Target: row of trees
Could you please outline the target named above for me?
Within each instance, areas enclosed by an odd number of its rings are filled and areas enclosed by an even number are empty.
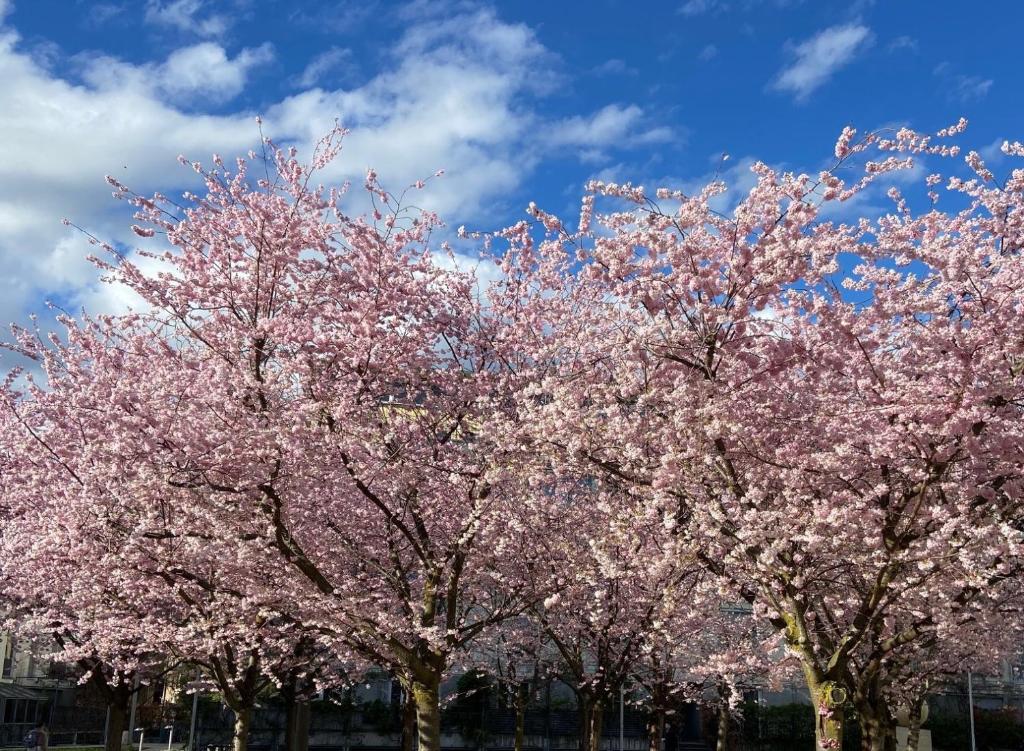
[[[714,183],[695,195],[602,183],[590,184],[576,229],[530,204],[530,220],[475,240],[496,274],[460,266],[446,243],[431,247],[443,227],[435,215],[406,209],[368,173],[369,212],[354,219],[339,206],[343,192],[314,185],[317,173],[338,153],[342,131],[323,139],[308,166],[268,142],[265,158],[191,165],[205,180],[206,195],[142,197],[109,177],[116,195],[134,205],[143,249],[128,257],[98,240],[104,277],[137,295],[136,309],[116,316],[59,316],[60,335],[15,327],[13,351],[33,365],[9,372],[1,396],[3,532],[0,570],[13,623],[58,647],[110,693],[114,740],[132,680],[177,661],[198,665],[236,715],[235,751],[244,751],[254,702],[272,684],[297,699],[378,666],[396,676],[411,698],[420,751],[439,751],[441,682],[453,669],[485,665],[523,698],[531,671],[554,658],[580,700],[582,749],[597,751],[603,703],[628,679],[644,685],[658,716],[682,690],[714,685],[726,706],[743,683],[801,673],[814,700],[819,749],[841,746],[844,703],[853,702],[868,750],[893,747],[895,706],[916,703],[945,671],[987,665],[1015,646],[1020,579],[1024,332],[1024,170],[999,183],[973,151],[966,176],[945,179],[927,178],[928,198],[907,198],[891,187],[892,210],[846,223],[834,219],[895,170],[955,157],[963,122],[931,138],[905,129],[889,137],[843,131],[831,166],[812,177],[755,166],[756,185],[726,214],[717,209],[724,186]]]

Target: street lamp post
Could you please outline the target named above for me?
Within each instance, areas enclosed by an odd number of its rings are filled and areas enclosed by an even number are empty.
[[[138,695],[140,690],[140,677],[138,673],[136,673],[134,679],[131,700],[129,720],[128,729],[133,728],[135,724],[138,699]],[[128,744],[130,747],[130,737],[128,739]],[[129,729],[128,731],[129,737],[131,732]]]
[[[970,670],[967,674],[968,688],[969,714],[970,732],[970,745],[971,751],[976,751],[975,725],[974,720],[973,688],[972,681],[972,674]]]
[[[625,686],[620,686],[619,737],[619,751],[625,751],[624,746],[624,706]]]
[[[188,744],[189,751],[195,751],[196,747],[196,735],[197,713],[197,708],[199,695],[198,682],[201,677],[201,671],[197,670],[196,675],[196,679],[197,685],[193,695],[192,709],[190,721],[190,730]]]

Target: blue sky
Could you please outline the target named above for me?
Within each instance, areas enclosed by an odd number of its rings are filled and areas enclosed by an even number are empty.
[[[124,210],[111,200],[102,175],[111,173],[141,191],[181,189],[191,183],[174,158],[243,153],[257,143],[256,114],[274,139],[304,146],[327,130],[336,118],[353,131],[330,177],[358,178],[374,165],[387,186],[399,187],[444,167],[445,178],[432,182],[423,200],[453,225],[492,229],[519,219],[528,201],[560,213],[577,204],[581,187],[588,178],[695,187],[713,175],[724,151],[730,155],[724,177],[741,189],[753,158],[798,170],[816,169],[830,153],[838,131],[849,122],[862,130],[900,123],[930,131],[969,117],[968,143],[990,154],[995,143],[1024,136],[1022,83],[1024,4],[1016,2],[827,2],[823,0],[685,0],[643,3],[602,0],[587,2],[307,2],[303,0],[0,0],[0,319],[21,318],[46,298],[99,311],[122,304],[83,260],[88,246],[59,222],[64,215],[114,241],[132,243]]]

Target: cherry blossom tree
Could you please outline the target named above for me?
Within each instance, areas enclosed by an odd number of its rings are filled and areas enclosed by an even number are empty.
[[[559,466],[588,465],[592,472],[632,486],[698,547],[705,568],[742,592],[757,614],[771,620],[800,664],[816,707],[819,749],[840,747],[843,698],[856,698],[867,749],[885,747],[886,700],[865,690],[871,676],[914,662],[919,645],[956,628],[962,612],[1017,574],[1020,541],[1021,441],[1022,199],[1024,172],[1017,168],[1001,185],[973,151],[967,157],[967,176],[927,177],[928,195],[912,200],[891,186],[892,211],[847,222],[832,219],[893,172],[959,154],[948,140],[963,131],[964,122],[930,137],[905,129],[891,135],[842,133],[833,163],[812,177],[754,164],[756,184],[727,214],[720,210],[724,185],[715,182],[694,195],[595,182],[585,198],[578,230],[531,205],[530,212],[547,234],[538,243],[526,221],[506,231],[509,299],[534,312],[515,337],[536,365],[537,382],[521,395],[515,440]],[[863,177],[843,178],[851,166],[863,162]],[[598,199],[619,208],[595,216]],[[1003,151],[1020,156],[1024,147],[1007,143]]]
[[[267,141],[262,160],[254,154],[231,171],[218,156],[210,170],[192,163],[206,185],[206,196],[187,194],[181,206],[160,195],[141,198],[111,178],[116,194],[137,207],[135,231],[148,246],[134,256],[97,260],[109,281],[131,290],[141,302],[124,315],[62,320],[66,332],[45,345],[21,331],[17,351],[41,362],[47,379],[14,401],[40,417],[26,431],[38,444],[29,460],[65,469],[34,491],[69,502],[87,519],[106,497],[113,507],[94,521],[121,531],[115,571],[132,571],[132,583],[161,598],[170,591],[182,613],[172,643],[195,661],[199,654],[239,718],[235,746],[244,749],[245,717],[278,656],[289,654],[285,630],[302,628],[338,654],[354,653],[394,673],[416,700],[420,748],[439,748],[439,683],[457,653],[490,627],[525,610],[536,590],[533,538],[558,508],[522,492],[501,446],[478,430],[492,411],[504,409],[518,385],[514,350],[504,343],[473,278],[427,250],[437,217],[407,210],[368,173],[365,187],[373,208],[367,218],[348,218],[338,204],[344,192],[312,185],[316,172],[337,154],[341,130],[322,140],[309,167]],[[262,174],[250,178],[253,159]]]
[[[82,666],[112,704],[108,744],[119,744],[135,675],[147,679],[184,662],[200,666],[236,716],[235,748],[245,749],[252,712],[258,697],[283,674],[296,680],[315,675],[324,682],[323,653],[311,650],[309,632],[284,612],[272,581],[277,568],[259,571],[260,559],[239,559],[239,550],[205,531],[204,499],[191,488],[171,488],[139,504],[139,486],[155,482],[137,456],[124,456],[124,445],[110,443],[110,434],[94,432],[80,420],[88,399],[68,399],[78,392],[71,376],[52,369],[69,351],[55,342],[54,350],[46,350],[26,332],[21,332],[21,350],[39,356],[46,364],[50,390],[34,388],[31,400],[7,393],[7,446],[26,463],[3,476],[5,496],[19,512],[8,519],[2,540],[2,571],[8,591],[20,593],[13,620],[19,630],[57,643],[55,658]]]
[[[596,751],[600,746],[604,709],[624,687],[647,644],[682,610],[691,613],[699,572],[679,547],[673,531],[665,527],[660,516],[637,503],[615,482],[601,482],[586,476],[552,492],[557,501],[572,511],[564,521],[570,527],[554,531],[548,563],[557,574],[558,590],[535,607],[534,618],[558,654],[561,678],[576,694],[580,720],[579,743],[580,751]],[[686,639],[690,634],[676,633],[677,638]]]
[[[95,560],[91,554],[82,558],[83,547],[58,509],[48,506],[35,485],[25,481],[35,475],[36,450],[26,451],[22,439],[38,422],[15,409],[11,384],[17,373],[8,375],[3,394],[5,409],[0,410],[0,445],[4,445],[0,482],[0,494],[4,498],[2,535],[0,539],[0,588],[4,593],[2,604],[5,627],[33,648],[34,652],[54,661],[73,665],[106,702],[108,709],[105,743],[106,751],[119,751],[128,725],[129,703],[140,686],[167,670],[167,653],[155,648],[136,625],[140,612],[131,598],[114,595],[93,575],[94,569],[82,565],[82,560]],[[48,525],[49,520],[60,520],[60,525]]]
[[[644,690],[643,703],[648,711],[648,741],[651,751],[661,749],[667,722],[687,703],[699,703],[703,708],[716,710],[719,730],[717,744],[720,749],[727,749],[731,712],[742,699],[744,691],[757,687],[780,684],[792,671],[791,661],[780,658],[777,635],[767,622],[754,618],[750,608],[735,594],[711,593],[698,590],[689,592],[684,606],[674,608],[648,635],[643,648],[631,665],[630,680]]]
[[[466,669],[478,671],[491,677],[499,696],[506,706],[511,706],[514,716],[513,751],[523,751],[526,738],[526,712],[531,702],[538,698],[542,689],[554,679],[558,664],[557,656],[539,624],[526,614],[504,622],[475,643],[461,666]]]
[[[497,234],[511,247],[495,257],[502,278],[488,286],[430,247],[440,224],[366,175],[369,215],[353,219],[340,208],[343,193],[313,183],[340,147],[341,130],[320,142],[308,167],[272,144],[233,165],[188,163],[204,180],[205,195],[141,197],[111,178],[116,195],[134,204],[142,249],[127,258],[103,244],[105,278],[137,296],[136,309],[119,315],[59,319],[64,331],[45,340],[19,329],[15,351],[38,362],[41,379],[14,372],[4,387],[5,490],[21,510],[6,542],[14,552],[30,544],[41,615],[78,618],[67,630],[114,672],[137,671],[139,656],[157,648],[204,664],[238,717],[236,749],[243,751],[251,703],[267,682],[311,675],[295,645],[312,639],[318,655],[372,662],[394,673],[415,701],[421,751],[440,748],[440,681],[471,645],[508,620],[532,612],[564,659],[583,708],[581,747],[593,751],[600,736],[600,704],[622,684],[638,656],[694,632],[692,616],[735,598],[750,603],[753,621],[769,621],[802,671],[816,708],[819,749],[841,746],[845,697],[857,707],[868,750],[890,743],[893,697],[978,622],[997,628],[1020,572],[1022,432],[1024,169],[1000,183],[973,151],[964,175],[926,177],[927,195],[907,197],[891,186],[889,212],[842,222],[860,198],[912,165],[955,157],[964,122],[935,135],[842,132],[832,162],[812,177],[754,165],[756,185],[728,210],[718,182],[695,194],[592,183],[576,229],[530,205],[544,238],[526,221]],[[716,636],[694,653],[729,655],[729,638]],[[701,668],[728,684],[734,674],[716,657]],[[998,645],[977,639],[971,659],[993,658]],[[60,586],[44,594],[48,564]],[[93,571],[72,573],[74,561],[89,560]],[[1024,157],[1024,145],[1007,143],[1005,153]],[[114,624],[120,607],[139,616]]]

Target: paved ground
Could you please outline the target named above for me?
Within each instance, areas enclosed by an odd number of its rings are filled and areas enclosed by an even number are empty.
[[[76,746],[70,745],[49,746],[48,751],[103,751],[103,747],[95,744],[81,744]],[[167,751],[168,747],[166,742],[162,743],[156,742],[152,743],[148,742],[143,742],[142,751]],[[184,751],[186,744],[175,741],[171,747],[171,751]],[[0,747],[0,751],[27,751],[24,747],[18,746],[16,747]],[[139,751],[139,746],[137,742],[130,747],[125,746],[122,751]]]

